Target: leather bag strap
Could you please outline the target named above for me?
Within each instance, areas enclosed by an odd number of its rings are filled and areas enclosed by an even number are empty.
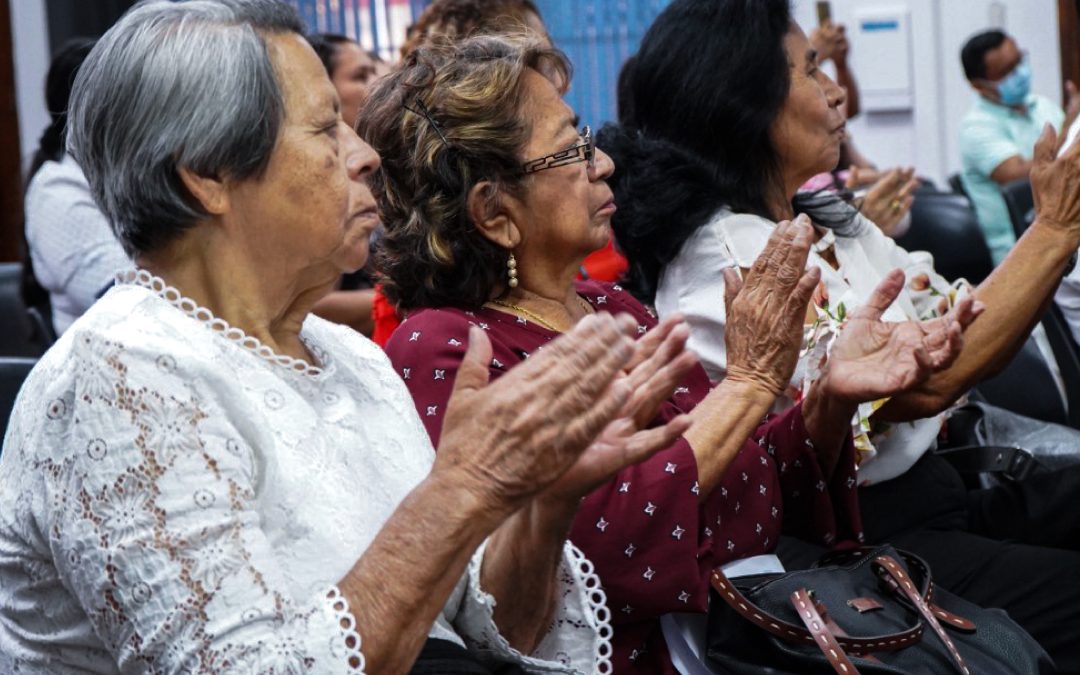
[[[950,628],[966,633],[974,633],[978,627],[973,621],[946,610],[937,605],[933,601],[933,593],[934,589],[930,570],[927,564],[918,556],[902,550],[897,551],[909,569],[915,569],[922,580],[919,592],[923,597],[936,617],[945,622]],[[820,565],[845,565],[869,555],[873,555],[880,551],[880,547],[861,547],[853,549],[833,552],[823,556],[819,562]],[[897,589],[893,581],[890,585],[902,601],[907,597]],[[915,612],[915,606],[910,606],[911,610]]]
[[[829,628],[826,621],[818,610],[809,593],[804,587],[791,594],[791,602],[801,620],[813,637],[816,644],[828,662],[839,675],[858,675],[858,670],[848,657]]]
[[[711,576],[711,582],[721,599],[743,618],[765,631],[789,643],[818,644],[814,636],[803,626],[789,623],[769,614],[747,599],[724,574],[720,568],[715,568]],[[899,633],[867,638],[853,637],[836,637],[837,643],[849,654],[860,656],[873,652],[888,652],[899,651],[915,644],[921,639],[924,629],[921,621],[913,627]]]
[[[875,571],[880,575],[886,575],[896,582],[896,587],[914,606],[924,622],[930,626],[944,644],[953,662],[963,675],[970,675],[970,671],[953,642],[939,622],[929,605],[917,589],[904,569],[893,557],[886,555],[880,555],[875,558]]]

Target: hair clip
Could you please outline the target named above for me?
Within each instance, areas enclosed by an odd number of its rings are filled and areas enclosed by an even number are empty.
[[[441,127],[432,116],[430,112],[420,99],[419,97],[414,98],[416,109],[409,107],[407,103],[403,102],[402,106],[405,110],[424,117],[437,134],[445,146],[449,148],[450,144]]]

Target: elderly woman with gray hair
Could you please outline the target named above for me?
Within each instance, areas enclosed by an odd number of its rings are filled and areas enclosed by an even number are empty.
[[[334,90],[289,5],[273,0],[203,0],[140,3],[101,39],[77,79],[70,112],[70,146],[118,237],[138,265],[76,322],[32,372],[16,405],[0,462],[0,672],[124,672],[349,673],[404,673],[434,638],[461,658],[509,663],[512,672],[605,672],[610,668],[609,615],[590,563],[565,539],[580,497],[599,481],[671,443],[687,426],[685,419],[642,432],[635,422],[641,400],[670,394],[688,362],[678,341],[636,347],[627,335],[636,327],[605,314],[582,323],[526,366],[488,387],[489,342],[475,329],[448,411],[438,459],[402,383],[381,352],[362,336],[309,315],[309,309],[342,272],[362,266],[376,212],[366,180],[380,160],[342,119]]]

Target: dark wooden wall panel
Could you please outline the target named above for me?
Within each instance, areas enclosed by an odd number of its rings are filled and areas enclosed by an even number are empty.
[[[1058,0],[1058,11],[1062,75],[1063,81],[1070,80],[1080,87],[1080,19],[1077,14],[1080,10],[1080,0]],[[1066,95],[1063,85],[1062,90],[1062,105],[1066,103]]]
[[[16,97],[14,65],[14,51],[11,30],[9,0],[0,0],[0,261],[18,261],[23,220],[22,199],[21,154]]]

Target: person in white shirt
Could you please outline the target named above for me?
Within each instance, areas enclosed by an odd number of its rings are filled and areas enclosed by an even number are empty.
[[[881,308],[888,320],[909,321],[945,311],[968,292],[986,309],[964,333],[964,347],[956,363],[912,391],[862,407],[852,422],[861,447],[859,499],[867,541],[889,542],[928,557],[936,582],[976,603],[1004,608],[1048,650],[1063,671],[1080,672],[1080,647],[1071,636],[1080,633],[1080,590],[1065,582],[1080,568],[1080,513],[1073,504],[1080,473],[1074,466],[985,491],[968,491],[959,474],[943,459],[929,452],[940,425],[936,418],[977,382],[1006,364],[1030,333],[1080,241],[1080,148],[1055,161],[1056,138],[1048,129],[1038,143],[1031,178],[1039,205],[1038,218],[989,278],[975,289],[940,278],[929,255],[905,251],[845,205],[797,191],[807,178],[836,166],[845,126],[843,91],[818,68],[817,56],[782,0],[696,2],[676,0],[644,37],[629,83],[632,113],[601,133],[597,144],[615,158],[616,171],[611,181],[620,209],[612,219],[617,241],[629,260],[639,294],[654,301],[660,316],[680,312],[691,326],[690,345],[716,378],[726,369],[725,291],[756,256],[776,224],[804,211],[816,222],[817,236],[809,261],[821,271],[822,283],[807,310],[805,351],[788,392],[795,401],[828,365],[835,338],[856,311],[873,300],[868,290],[902,270],[906,287],[896,302]]]
[[[84,169],[92,192],[137,265],[67,331],[31,372],[15,405],[0,459],[0,672],[403,673],[411,668],[425,643],[442,645],[480,671],[493,661],[514,672],[609,672],[611,617],[591,564],[565,539],[579,501],[596,482],[670,444],[689,424],[683,419],[643,432],[634,421],[641,401],[670,396],[676,382],[640,375],[664,369],[683,351],[677,337],[645,348],[633,346],[634,322],[604,314],[586,320],[520,369],[487,387],[491,346],[482,330],[474,329],[447,413],[437,458],[403,384],[381,351],[360,335],[310,315],[310,308],[341,273],[363,265],[377,210],[367,180],[379,166],[379,156],[342,120],[338,99],[291,6],[280,0],[161,1],[140,3],[104,36],[85,62],[72,94],[69,147]]]
[[[104,215],[94,201],[85,177],[77,163],[63,148],[66,133],[68,104],[75,75],[93,46],[94,40],[79,39],[65,45],[52,60],[46,82],[46,100],[53,121],[44,132],[31,169],[24,207],[25,231],[33,278],[48,292],[53,328],[57,334],[62,334],[72,322],[86,311],[111,283],[115,273],[130,266],[130,261]]]

